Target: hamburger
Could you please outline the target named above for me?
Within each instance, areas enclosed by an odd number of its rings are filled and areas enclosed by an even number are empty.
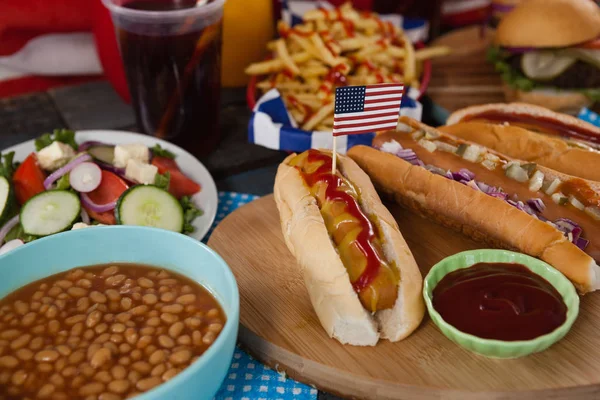
[[[507,101],[517,101],[540,105],[556,111],[571,113],[577,113],[581,108],[600,101],[600,7],[592,0],[526,0],[517,6],[502,18],[497,28],[493,44],[488,51],[488,60],[493,62],[497,71],[501,72]]]

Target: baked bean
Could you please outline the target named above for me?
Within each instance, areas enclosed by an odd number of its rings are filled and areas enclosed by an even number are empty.
[[[111,382],[108,385],[108,390],[109,390],[114,393],[120,394],[124,394],[125,393],[129,390],[130,386],[130,382],[127,380],[123,379],[119,379]]]
[[[104,277],[108,277],[117,273],[119,269],[118,266],[111,266],[104,269],[101,274]]]
[[[31,332],[36,335],[40,335],[44,333],[45,331],[45,325],[37,325],[31,329]]]
[[[202,319],[197,317],[189,317],[184,320],[185,325],[189,328],[198,328],[202,323]]]
[[[17,338],[20,334],[21,336],[21,331],[20,331],[16,329],[10,329],[4,331],[0,334],[0,338],[8,340],[11,340]]]
[[[98,382],[93,382],[87,384],[83,386],[79,389],[79,394],[82,396],[86,396],[98,394],[104,391],[105,387],[104,383]]]
[[[181,334],[184,328],[184,324],[180,321],[175,323],[169,327],[168,332],[171,337],[175,339]]]
[[[59,287],[57,286],[53,286],[48,292],[48,295],[52,297],[56,297],[61,293],[64,291]]]
[[[157,317],[153,317],[149,319],[146,322],[147,325],[153,327],[159,326],[161,323],[161,319]]]
[[[209,332],[218,333],[222,330],[223,326],[221,323],[212,323],[210,324],[209,324],[208,328],[207,328]]]
[[[150,375],[153,376],[161,376],[166,370],[167,369],[166,364],[159,364],[155,366],[154,367],[151,371]]]
[[[170,355],[169,360],[173,365],[179,365],[187,363],[190,359],[191,359],[192,355],[191,351],[187,350],[180,350]]]
[[[119,353],[119,349],[118,349],[117,345],[111,342],[107,342],[103,344],[103,347],[109,349],[113,355],[114,353],[115,355]]]
[[[98,334],[102,334],[108,330],[108,325],[105,323],[101,323],[94,327],[94,331]]]
[[[142,300],[145,304],[149,305],[153,305],[157,303],[158,302],[158,298],[155,294],[151,293],[146,293],[148,294],[143,295]]]
[[[64,377],[68,378],[74,376],[77,372],[77,368],[74,366],[66,366],[61,372]]]
[[[137,342],[136,346],[137,348],[142,349],[148,346],[152,341],[152,337],[150,336],[141,336]]]
[[[79,287],[88,289],[91,288],[92,284],[90,280],[86,278],[87,279],[81,279],[76,282],[76,286],[80,286]]]
[[[56,347],[56,349],[58,352],[60,354],[64,356],[68,356],[70,355],[72,351],[68,346],[64,345],[60,345]]]
[[[204,344],[209,345],[213,343],[216,337],[216,334],[213,332],[209,331],[203,336],[202,341]]]
[[[151,367],[152,368],[150,364],[144,361],[137,361],[132,364],[131,368],[143,375],[147,375],[151,371]]]
[[[29,348],[34,351],[41,349],[44,343],[43,338],[41,337],[34,337],[29,344]]]
[[[52,364],[46,363],[38,363],[37,366],[38,370],[43,373],[48,373],[52,371],[53,369],[53,368]]]
[[[83,312],[87,311],[90,306],[90,301],[88,297],[81,297],[77,302],[77,311],[82,312]]]
[[[143,277],[139,278],[138,277],[137,283],[143,288],[150,288],[154,287],[154,282],[151,280],[147,278]]]
[[[151,354],[149,358],[149,362],[154,365],[161,363],[166,359],[166,354],[164,350],[156,350]]]
[[[106,303],[107,299],[107,297],[103,294],[97,291],[92,291],[89,296],[92,302],[97,303]]]
[[[31,309],[35,311],[39,310],[41,306],[41,303],[36,301],[33,301],[31,304]]]
[[[181,345],[190,345],[192,341],[190,336],[188,335],[182,335],[177,338],[177,343]]]
[[[25,314],[22,319],[21,322],[22,325],[26,327],[32,325],[35,321],[37,317],[37,314],[33,312],[28,312],[30,313]]]
[[[61,375],[54,373],[49,379],[50,383],[57,387],[61,387],[64,386],[64,379]]]
[[[178,319],[179,318],[175,315],[170,313],[163,312],[160,317],[162,321],[163,321],[167,324],[171,324],[175,323]]]
[[[131,298],[125,297],[126,298],[122,298],[120,302],[121,306],[124,310],[129,310],[131,307],[133,302],[132,302]]]
[[[168,286],[172,286],[177,284],[177,280],[175,279],[167,278],[169,279],[162,279],[157,282],[161,285]]]
[[[46,312],[46,317],[49,319],[53,319],[57,316],[58,312],[58,308],[54,305],[50,305],[47,311]]]
[[[90,340],[94,338],[95,334],[94,330],[91,329],[87,329],[83,334],[83,338],[89,341]]]
[[[153,335],[156,331],[157,330],[153,327],[147,326],[141,329],[140,330],[140,334],[143,335],[149,336]]]
[[[118,363],[122,365],[127,366],[131,364],[131,359],[128,357],[121,357],[118,361]]]
[[[2,371],[4,372],[0,372],[0,384],[4,384],[8,383],[11,377],[11,373],[8,371]]]
[[[86,316],[82,314],[79,314],[72,316],[65,319],[65,323],[70,326],[72,326],[76,324],[76,323],[83,322],[86,318]]]
[[[126,278],[126,276],[122,274],[118,274],[120,275],[115,275],[108,277],[105,281],[107,285],[112,286],[117,286],[123,282]]]
[[[23,301],[19,300],[17,300],[14,304],[14,308],[16,313],[20,315],[24,315],[28,313],[29,311],[29,304]]]
[[[76,298],[80,298],[86,295],[87,293],[87,291],[83,288],[74,286],[67,289],[67,293],[71,296]]]
[[[114,379],[119,380],[124,379],[126,376],[127,372],[125,368],[123,366],[119,365],[115,365],[115,366],[111,368],[111,373],[114,378]]]
[[[55,320],[52,320],[48,322],[47,330],[48,328],[48,333],[53,334],[57,334],[60,330],[61,327],[59,321]]]
[[[192,336],[192,340],[194,345],[198,346],[202,345],[202,336],[201,332],[197,331],[193,331]]]
[[[124,333],[125,340],[131,345],[135,345],[137,343],[138,339],[138,335],[135,329],[133,328],[127,328]]]
[[[188,285],[184,285],[183,287],[182,285],[181,292],[185,294],[188,293],[190,293],[194,290]]]
[[[148,317],[158,317],[160,316],[160,312],[156,309],[154,309],[147,313]]]
[[[130,312],[134,315],[141,315],[147,312],[148,310],[148,306],[146,305],[140,305],[131,309]]]
[[[85,359],[85,351],[83,350],[75,350],[68,358],[68,362],[71,364],[78,364]]]
[[[110,340],[112,342],[118,344],[122,343],[124,340],[123,336],[120,334],[116,333],[111,335]]]
[[[161,286],[160,288],[159,286],[158,293],[165,293],[169,291],[170,290],[169,288],[165,286]]]
[[[103,320],[108,323],[109,323],[113,322],[115,317],[114,314],[110,313],[109,313],[105,315],[104,314]]]
[[[137,371],[133,370],[128,373],[128,377],[127,377],[130,382],[134,384],[142,378],[141,374]]]
[[[55,390],[55,389],[54,385],[53,385],[49,383],[43,385],[40,389],[37,394],[38,398],[45,399],[43,398],[48,398]]]
[[[114,323],[111,327],[111,331],[117,333],[121,333],[125,331],[126,329],[125,325],[124,325],[121,323]]]
[[[71,281],[67,280],[59,280],[54,283],[55,286],[63,289],[67,289],[73,286],[73,284]]]
[[[141,359],[143,355],[141,350],[140,349],[136,349],[132,351],[130,355],[132,360],[135,361],[137,361]]]
[[[37,301],[41,300],[42,297],[44,297],[44,292],[40,291],[36,291],[32,296],[32,299]]]
[[[119,345],[118,350],[121,354],[125,354],[130,352],[132,348],[128,343],[123,343]]]
[[[56,361],[59,357],[59,353],[57,351],[53,350],[42,350],[35,354],[34,359],[38,362],[52,362]]]
[[[15,354],[20,360],[24,361],[28,361],[32,359],[34,354],[31,350],[25,348],[21,348],[15,352]]]
[[[102,317],[102,314],[99,310],[95,310],[88,314],[86,321],[86,326],[90,328],[96,327],[95,326],[101,321]]]
[[[99,371],[94,377],[94,379],[101,382],[105,384],[107,384],[113,380],[111,374],[107,371]]]
[[[169,304],[171,305],[166,305],[162,307],[161,311],[164,313],[168,313],[175,314],[181,313],[184,309],[184,307],[180,304]]]
[[[96,351],[91,358],[90,363],[93,368],[98,368],[100,367],[110,360],[111,356],[111,352],[109,349],[105,348],[101,348]]]
[[[87,363],[84,363],[79,366],[79,370],[84,376],[89,378],[93,376],[95,374],[95,370],[91,365]]]
[[[142,295],[137,291],[133,291],[135,292],[131,293],[131,297],[134,301],[138,302],[141,301],[142,297]]]
[[[61,372],[66,366],[67,362],[66,358],[62,357],[57,360],[55,364],[55,368],[57,372]]]
[[[80,336],[83,332],[84,328],[84,324],[81,322],[79,322],[72,326],[70,334],[72,336]]]
[[[59,310],[63,311],[65,308],[67,303],[65,299],[57,299],[54,303],[54,304],[58,309]]]
[[[16,367],[19,363],[18,359],[14,357],[9,355],[5,355],[5,356],[0,357],[0,367],[8,368],[12,368]]]
[[[174,343],[173,339],[168,336],[164,335],[162,335],[158,337],[158,341],[159,345],[165,348],[170,348],[174,347],[175,343]]]
[[[179,372],[178,369],[174,368],[172,368],[163,373],[161,377],[163,381],[166,381],[170,379],[175,376]]]
[[[75,281],[81,278],[85,275],[85,272],[81,269],[77,269],[69,272],[66,277],[68,279],[71,281]]]
[[[108,341],[110,338],[110,333],[104,333],[94,339],[94,343],[98,343],[101,344]]]
[[[22,348],[26,346],[30,341],[32,337],[30,334],[24,334],[14,339],[10,344],[10,348],[14,350],[17,350]]]
[[[150,377],[148,378],[142,379],[138,381],[136,385],[137,389],[141,390],[142,391],[146,391],[151,389],[161,384],[162,382],[161,378],[155,377]]]
[[[63,292],[64,293],[60,293],[57,297],[59,299],[63,300],[67,300],[69,299],[69,295],[68,294]]]
[[[26,371],[21,369],[22,370],[18,370],[12,375],[11,382],[15,385],[19,386],[23,384],[26,380],[28,376],[27,372]]]
[[[189,293],[178,297],[176,300],[177,303],[184,305],[188,305],[194,303],[196,300],[196,295],[191,293]]]
[[[209,310],[206,315],[209,318],[214,318],[219,316],[219,310],[215,308],[213,308]]]
[[[122,323],[124,323],[132,319],[132,314],[128,312],[121,312],[123,313],[118,313],[115,317],[116,320]]]
[[[45,314],[48,310],[50,306],[49,303],[45,303],[47,304],[42,304],[42,305],[39,310],[39,311],[41,314]]]

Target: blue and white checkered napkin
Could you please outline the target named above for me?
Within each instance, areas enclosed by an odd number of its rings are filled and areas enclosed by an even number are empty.
[[[596,126],[600,127],[600,115],[592,111],[587,108],[582,108],[582,109],[578,115],[578,118],[583,120]]]
[[[288,112],[278,90],[272,89],[260,98],[255,107],[249,122],[248,131],[249,142],[272,149],[298,152],[302,152],[312,148],[332,149],[332,132],[306,131],[298,128],[296,123]],[[371,145],[374,133],[367,133],[347,136],[338,136],[337,141],[337,152],[344,155],[350,147],[361,144]],[[422,105],[411,97],[419,96],[414,90],[408,89],[408,95],[403,97],[400,115],[408,116],[417,120],[421,120],[422,110]]]
[[[222,386],[214,398],[216,400],[313,400],[317,398],[317,390],[309,386],[290,379],[255,360],[241,349],[236,347],[231,366]],[[203,242],[207,242],[215,227],[231,212],[241,206],[258,198],[258,196],[233,192],[219,192],[219,200],[216,218],[211,228]]]

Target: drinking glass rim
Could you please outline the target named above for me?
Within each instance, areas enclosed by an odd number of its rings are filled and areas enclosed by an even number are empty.
[[[222,8],[226,0],[214,0],[210,3],[198,6],[176,10],[162,11],[154,11],[134,9],[127,8],[114,3],[114,0],[102,0],[103,5],[111,11],[120,15],[130,17],[137,19],[156,20],[160,20],[160,22],[169,22],[166,20],[177,19],[183,17],[209,15],[212,14]]]

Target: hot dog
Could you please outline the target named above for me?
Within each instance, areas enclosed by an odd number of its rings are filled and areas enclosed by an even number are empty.
[[[600,269],[595,260],[600,260],[600,184],[560,173],[533,163],[513,159],[479,145],[452,136],[405,117],[401,117],[400,122],[408,131],[391,131],[378,135],[373,142],[374,148],[356,145],[348,153],[367,173],[378,188],[392,195],[401,204],[439,222],[492,245],[515,250],[540,258],[559,270],[574,283],[582,294],[600,288]]]
[[[600,128],[572,116],[552,111],[544,107],[523,103],[493,103],[468,107],[456,111],[450,115],[447,121],[447,125],[452,125],[461,122],[484,122],[499,125],[507,125],[521,127],[539,133],[562,138],[570,142],[580,143],[595,148],[600,148]]]
[[[417,265],[392,216],[381,202],[368,176],[349,158],[340,155],[335,175],[331,173],[332,155],[328,151],[310,150],[303,153],[289,155],[278,168],[274,188],[274,195],[279,212],[285,242],[301,268],[311,301],[322,325],[329,335],[344,344],[361,345],[375,345],[380,337],[395,341],[401,340],[417,328],[424,314],[424,305],[421,294],[422,278]]]
[[[600,151],[588,146],[563,139],[557,136],[544,135],[515,126],[509,125],[500,125],[483,122],[461,122],[456,124],[439,127],[441,131],[466,140],[474,142],[514,158],[536,163],[566,174],[594,181],[600,181]]]

